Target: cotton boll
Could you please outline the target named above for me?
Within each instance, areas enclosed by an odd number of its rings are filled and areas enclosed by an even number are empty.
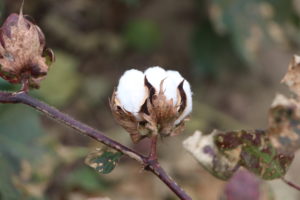
[[[192,109],[192,92],[190,87],[190,83],[189,85],[188,81],[184,80],[183,87],[183,89],[186,95],[187,100],[186,107],[183,112],[175,122],[175,124],[179,124],[185,117],[191,113]]]
[[[126,111],[130,112],[136,116],[140,110],[141,106],[144,102],[146,97],[146,90],[144,84],[144,75],[141,71],[133,69],[126,71],[120,79],[119,84],[117,88],[116,96],[120,103],[123,109],[127,110]]]
[[[175,122],[175,124],[179,124],[187,115],[189,115],[192,110],[192,94],[191,90],[190,85],[180,74],[179,72],[171,70],[166,71],[160,67],[156,66],[157,67],[152,67],[147,69],[144,74],[151,85],[155,88],[157,93],[160,89],[160,84],[162,80],[164,80],[163,85],[164,94],[168,100],[173,99],[173,104],[176,105],[178,100],[177,97],[178,94],[177,91],[179,85],[184,79],[183,88],[183,89],[186,95],[187,100],[186,101],[186,106],[183,112]]]
[[[179,72],[171,70],[167,71],[157,66],[148,69],[143,73],[140,71],[134,69],[126,71],[119,80],[119,84],[116,91],[113,93],[110,105],[113,115],[116,120],[123,128],[129,132],[132,140],[136,143],[146,137],[151,137],[154,135],[158,134],[164,137],[177,135],[181,133],[184,127],[184,119],[189,115],[192,110],[192,93],[189,83],[181,76]],[[155,90],[155,96],[153,93],[153,87]]]
[[[157,94],[159,92],[160,88],[160,84],[162,80],[166,78],[167,75],[165,70],[158,66],[153,67],[149,68],[144,72],[144,73],[147,79],[151,85],[155,88]]]
[[[169,70],[166,72],[167,76],[163,83],[164,94],[168,100],[173,99],[173,104],[176,105],[178,100],[177,98],[178,92],[177,94],[178,87],[180,84],[184,79],[180,74],[179,72],[171,70]]]

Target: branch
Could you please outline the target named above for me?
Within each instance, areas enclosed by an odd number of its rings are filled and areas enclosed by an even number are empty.
[[[115,141],[111,139],[106,136],[102,132],[98,131],[87,125],[80,122],[52,107],[30,96],[24,92],[12,93],[4,92],[0,92],[0,103],[20,103],[28,105],[41,112],[47,116],[68,126],[78,131],[83,134],[88,136],[114,149],[121,152],[126,155],[134,159],[143,165],[144,156]]]
[[[149,160],[157,160],[157,145],[158,135],[156,134],[152,136],[151,141],[150,153],[148,157]]]
[[[47,116],[72,128],[83,134],[92,138],[103,144],[120,152],[137,161],[144,166],[144,169],[153,173],[163,182],[182,200],[191,200],[191,198],[179,187],[175,181],[171,179],[159,164],[157,160],[152,160],[137,152],[113,140],[108,137],[102,132],[95,129],[83,123],[78,121],[54,108],[30,96],[25,92],[19,92],[15,93],[9,92],[0,92],[0,103],[11,103],[15,104],[19,103],[27,105],[41,112]]]
[[[284,182],[288,185],[299,191],[300,191],[300,186],[295,184],[295,183],[292,182],[288,180],[283,177],[281,178],[283,182]]]

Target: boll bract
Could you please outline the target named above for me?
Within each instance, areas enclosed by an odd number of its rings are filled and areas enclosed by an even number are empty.
[[[138,70],[132,69],[125,72],[120,79],[117,89],[114,92],[110,101],[110,105],[113,115],[118,123],[130,133],[133,142],[137,142],[146,137],[149,137],[154,134],[158,134],[162,136],[178,135],[184,129],[184,123],[192,110],[192,94],[190,84],[181,76],[179,72],[170,70],[166,71],[160,67],[156,66],[147,69],[144,73]]]
[[[54,60],[53,52],[49,49],[45,48],[45,44],[46,44],[44,35],[40,28],[32,22],[25,18],[21,10],[20,14],[11,14],[5,21],[0,30],[0,77],[5,79],[11,83],[24,83],[24,81],[28,82],[28,85],[32,87],[38,88],[40,82],[47,74],[50,62]]]

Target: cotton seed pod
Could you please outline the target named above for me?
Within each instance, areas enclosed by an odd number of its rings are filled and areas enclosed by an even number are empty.
[[[126,71],[120,79],[119,84],[110,101],[110,106],[114,117],[118,123],[130,133],[132,139],[135,143],[146,137],[149,137],[154,134],[158,134],[162,136],[172,136],[181,133],[184,127],[184,123],[192,110],[192,94],[189,83],[176,71],[166,71],[160,67],[152,67],[143,72],[133,69]]]
[[[11,14],[5,21],[0,30],[0,77],[5,79],[11,83],[19,83],[28,82],[31,87],[38,88],[41,80],[46,76],[48,71],[49,65],[54,60],[54,56],[53,52],[49,49],[45,48],[45,44],[46,44],[44,35],[40,28],[24,16],[21,10],[20,14]]]

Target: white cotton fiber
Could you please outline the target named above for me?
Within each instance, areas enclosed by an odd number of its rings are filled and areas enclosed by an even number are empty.
[[[146,97],[146,89],[144,85],[144,75],[141,71],[133,69],[126,71],[122,76],[119,81],[119,84],[117,88],[116,96],[125,110],[132,112],[136,116],[139,111],[142,104],[143,104]]]
[[[175,124],[179,124],[183,119],[191,113],[192,109],[192,93],[189,82],[185,80],[184,79],[183,89],[186,95],[187,101],[186,103],[186,107],[183,112],[175,122]]]
[[[166,71],[160,67],[156,66],[148,68],[144,73],[138,70],[132,69],[125,72],[120,79],[119,82],[116,93],[116,97],[119,101],[123,109],[134,114],[137,119],[139,119],[138,113],[140,110],[142,105],[145,101],[149,94],[145,86],[145,76],[149,82],[155,89],[157,94],[159,92],[161,83],[163,80],[163,92],[167,99],[168,100],[173,99],[173,105],[176,106],[178,102],[178,93],[179,95],[178,87],[183,80],[183,89],[186,95],[186,106],[181,114],[175,122],[175,125],[180,123],[192,110],[192,94],[190,84],[181,76],[179,72],[171,70]]]
[[[165,73],[167,74],[166,80],[165,78],[163,86],[165,96],[168,100],[173,99],[173,104],[176,105],[178,100],[177,98],[178,92],[178,87],[179,85],[184,79],[180,74],[179,72],[171,70],[169,70]]]
[[[154,66],[156,67],[151,67],[147,69],[144,73],[147,79],[151,85],[155,88],[157,94],[159,92],[160,88],[160,84],[162,80],[166,78],[167,75],[165,70],[162,68],[158,66]]]

